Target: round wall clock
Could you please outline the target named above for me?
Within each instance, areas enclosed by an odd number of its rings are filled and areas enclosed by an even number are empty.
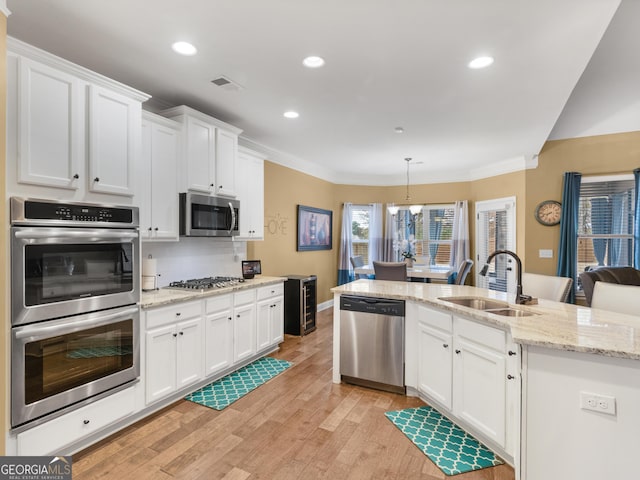
[[[562,208],[560,203],[554,200],[546,200],[537,205],[535,212],[535,217],[537,221],[543,225],[547,226],[551,226],[556,225],[560,223],[561,213]]]

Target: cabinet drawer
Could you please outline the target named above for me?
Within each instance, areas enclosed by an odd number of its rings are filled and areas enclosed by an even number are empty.
[[[190,302],[180,303],[147,311],[146,314],[146,326],[147,330],[155,327],[172,323],[189,318],[197,317],[202,315],[202,304],[200,300]]]
[[[418,317],[419,321],[427,325],[440,330],[451,333],[453,330],[453,323],[451,314],[438,310],[433,309],[423,306],[419,306],[418,311]]]
[[[234,306],[237,306],[255,302],[256,293],[254,288],[248,290],[234,293]]]
[[[281,284],[277,284],[261,287],[257,289],[257,300],[259,301],[268,298],[276,296],[280,296],[284,294],[284,283],[279,283]]]
[[[135,407],[135,401],[134,388],[129,388],[100,400],[17,435],[17,447],[18,455],[41,455],[61,453],[60,449],[97,431],[132,413]]]
[[[466,320],[462,318],[456,317],[455,320],[455,331],[456,335],[470,340],[478,344],[482,344],[499,352],[504,352],[506,345],[506,332],[489,326],[483,325],[473,321]]]
[[[231,309],[233,304],[231,294],[226,294],[224,295],[211,297],[206,299],[205,306],[205,313],[211,313]]]

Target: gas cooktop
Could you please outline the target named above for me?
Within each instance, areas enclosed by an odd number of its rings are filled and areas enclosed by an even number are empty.
[[[229,277],[218,276],[214,277],[207,277],[182,281],[171,282],[168,288],[201,290],[207,290],[233,286],[244,282],[244,278],[234,277]]]

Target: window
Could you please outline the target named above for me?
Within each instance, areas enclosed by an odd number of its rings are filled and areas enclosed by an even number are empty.
[[[633,175],[615,175],[617,176],[583,177],[581,182],[578,218],[577,253],[577,273],[601,266],[633,266],[633,237],[634,225],[635,185]],[[578,289],[582,289],[577,277]]]
[[[396,216],[396,241],[394,246],[395,260],[400,262],[403,258],[401,252],[409,250],[416,256],[418,261],[428,262],[432,265],[440,265],[445,266],[449,265],[452,245],[452,239],[454,208],[453,204],[444,205],[425,205],[417,216],[413,216],[407,207],[401,207]]]
[[[351,217],[352,231],[352,255],[357,256],[359,255],[363,257],[364,264],[370,264],[369,251],[370,253],[370,226],[372,215],[372,205],[353,205]]]

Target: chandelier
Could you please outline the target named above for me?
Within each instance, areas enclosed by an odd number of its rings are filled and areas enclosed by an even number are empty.
[[[408,205],[411,199],[409,190],[410,182],[410,174],[409,169],[412,158],[408,157],[404,159],[406,163],[406,192],[405,201]],[[409,205],[409,210],[414,218],[414,222],[422,210],[422,205]],[[394,216],[398,213],[400,207],[392,203],[387,208],[389,213]]]

